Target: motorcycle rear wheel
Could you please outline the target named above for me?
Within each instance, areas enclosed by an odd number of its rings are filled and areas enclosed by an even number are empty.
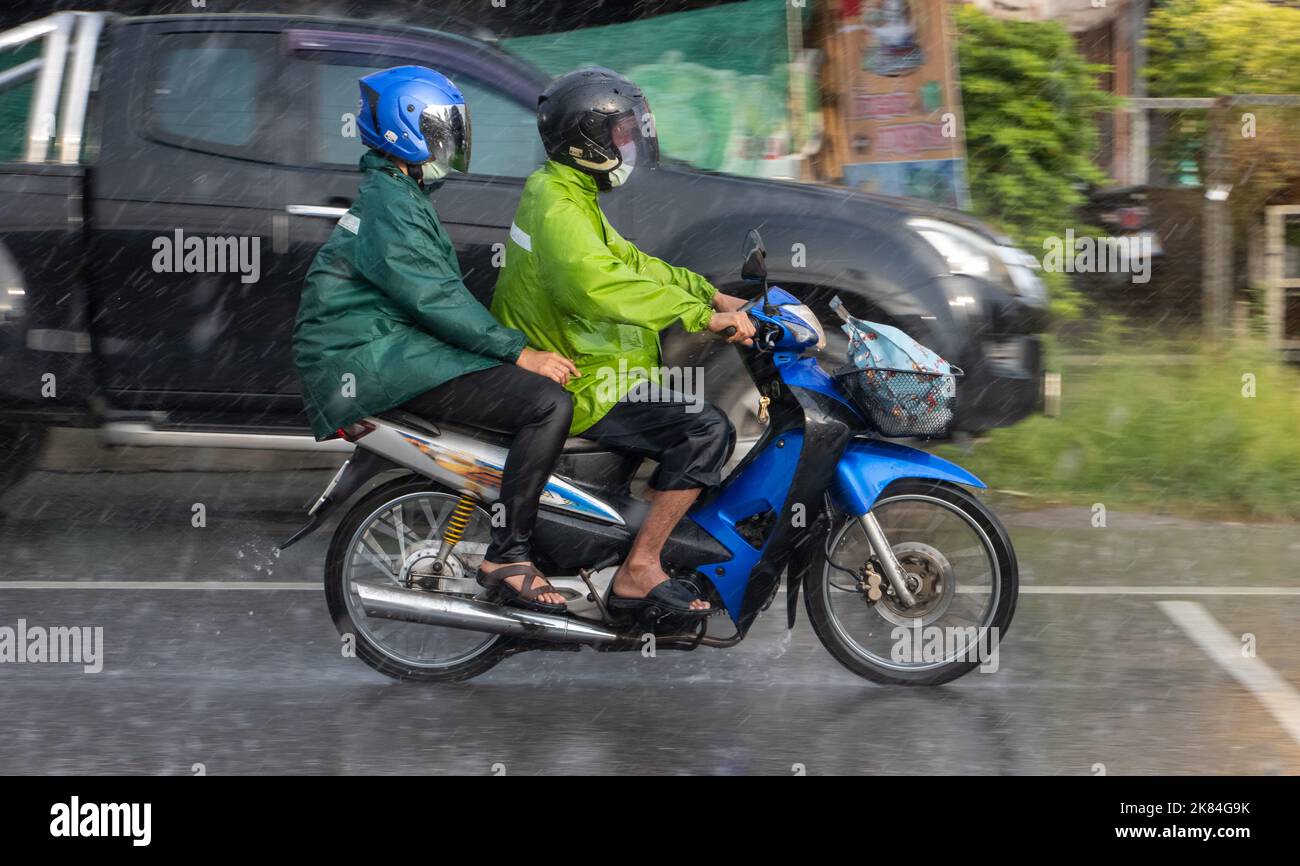
[[[445,522],[459,495],[419,476],[406,476],[379,486],[350,509],[334,533],[326,559],[325,588],[328,607],[339,634],[350,641],[355,655],[380,673],[401,681],[428,682],[461,682],[480,675],[495,666],[506,655],[506,640],[496,635],[370,617],[364,613],[350,589],[355,580],[375,581],[380,585],[404,586],[403,577],[413,567],[419,575],[440,543]],[[461,542],[454,549],[448,564],[447,590],[460,595],[473,595],[477,590],[472,581],[486,544],[490,515],[477,507]]]

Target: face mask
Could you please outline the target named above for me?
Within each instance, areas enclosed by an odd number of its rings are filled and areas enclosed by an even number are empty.
[[[407,164],[409,175],[421,189],[427,192],[439,187],[443,178],[449,173],[449,167],[432,162]]]
[[[611,188],[619,187],[627,181],[635,167],[636,155],[636,147],[635,143],[630,142],[619,147],[620,155],[622,160],[620,165],[608,173],[609,181]]]

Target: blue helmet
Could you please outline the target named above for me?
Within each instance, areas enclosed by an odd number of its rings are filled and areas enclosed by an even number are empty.
[[[464,172],[469,168],[471,137],[469,113],[462,94],[452,82],[436,71],[421,66],[402,66],[370,74],[360,79],[360,104],[358,114],[358,126],[364,144],[421,169],[425,180],[437,180],[451,169]]]

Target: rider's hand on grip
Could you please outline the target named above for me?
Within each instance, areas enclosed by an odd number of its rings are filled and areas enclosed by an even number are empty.
[[[727,341],[733,343],[742,343],[748,346],[753,344],[753,338],[756,332],[755,326],[746,312],[718,312],[712,316],[708,326],[710,331],[726,337]]]
[[[515,362],[520,367],[548,378],[563,386],[567,384],[570,379],[581,375],[572,361],[556,353],[545,351],[538,351],[525,347]]]

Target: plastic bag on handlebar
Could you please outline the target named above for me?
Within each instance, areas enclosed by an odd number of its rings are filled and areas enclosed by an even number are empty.
[[[849,338],[848,364],[836,372],[855,401],[867,414],[883,435],[893,437],[934,437],[946,435],[955,413],[956,379],[962,371],[896,327],[854,318],[846,313],[837,297],[831,306],[845,320],[841,328]]]

